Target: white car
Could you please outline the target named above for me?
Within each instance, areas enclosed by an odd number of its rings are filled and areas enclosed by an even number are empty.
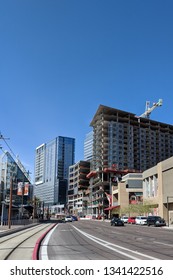
[[[137,216],[135,220],[136,225],[147,225],[147,217],[145,216]]]
[[[72,222],[73,220],[72,216],[66,216],[65,218],[65,222]]]
[[[122,216],[121,219],[124,223],[127,223],[128,219],[128,216]]]

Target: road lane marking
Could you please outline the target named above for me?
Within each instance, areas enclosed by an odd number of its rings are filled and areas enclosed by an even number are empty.
[[[113,243],[106,242],[105,240],[98,238],[85,232],[80,230],[74,226],[73,226],[76,230],[88,238],[97,243],[111,250],[121,254],[135,260],[139,260],[141,258],[135,257],[132,254],[138,255],[142,257],[145,257],[149,259],[156,260],[160,260],[157,258],[155,258],[145,254],[135,251],[131,250],[121,246],[113,244]],[[126,253],[119,250],[120,249],[128,252],[130,253]],[[112,246],[114,247],[116,248],[112,248]]]
[[[50,237],[54,231],[58,226],[58,223],[52,230],[51,229],[49,233],[48,233],[43,241],[42,245],[41,246],[40,255],[40,259],[43,260],[49,260],[47,250],[48,244]]]
[[[173,247],[173,245],[160,242],[154,241],[152,242],[155,243],[167,246]]]
[[[61,231],[65,232],[66,230],[66,232],[73,231],[73,229],[67,229],[63,230],[58,230]]]

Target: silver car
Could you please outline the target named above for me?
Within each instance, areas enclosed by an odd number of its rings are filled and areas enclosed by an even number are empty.
[[[73,220],[72,216],[66,216],[65,218],[65,222],[72,222]]]
[[[147,225],[147,217],[145,216],[137,216],[135,220],[135,223],[138,225]]]
[[[127,223],[128,219],[128,216],[122,216],[121,219],[124,223]]]

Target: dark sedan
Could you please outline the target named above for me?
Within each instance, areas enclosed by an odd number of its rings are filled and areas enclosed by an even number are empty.
[[[74,215],[71,216],[73,221],[78,221],[78,217]]]
[[[111,226],[124,226],[124,223],[121,219],[117,218],[113,218],[111,221]]]
[[[147,220],[147,224],[148,226],[152,225],[156,227],[161,226],[166,226],[166,223],[164,219],[159,216],[148,216]]]

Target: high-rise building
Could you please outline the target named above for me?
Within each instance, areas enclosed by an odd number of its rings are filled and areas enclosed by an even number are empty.
[[[84,161],[90,161],[92,159],[93,153],[93,131],[89,131],[91,132],[87,133],[84,141]]]
[[[34,195],[42,201],[44,201],[45,205],[61,204],[65,204],[66,202],[67,191],[68,177],[69,166],[74,164],[75,154],[75,139],[73,138],[59,136],[48,143],[43,144],[36,148],[35,157],[35,180]]]
[[[90,162],[88,161],[80,161],[69,167],[69,174],[68,195],[68,209],[69,213],[78,215],[79,216],[83,216],[87,214],[87,209],[88,195],[89,179],[85,176],[89,173],[90,169]]]
[[[112,185],[116,182],[117,169],[121,171],[122,170],[122,175],[124,174],[123,170],[131,169],[138,171],[144,171],[155,165],[159,162],[165,160],[173,155],[173,125],[159,122],[146,118],[139,118],[132,113],[101,105],[100,105],[91,122],[91,126],[93,127],[93,158],[91,166],[91,172],[87,175],[90,179],[91,198],[90,196],[91,204],[94,199],[95,204],[92,208],[92,214],[102,213],[108,202],[104,193],[110,193]],[[119,178],[121,175],[120,171]]]
[[[110,167],[115,164],[120,169],[134,169],[143,171],[155,165],[159,162],[173,156],[173,125],[167,124],[144,118],[139,118],[132,113],[127,112],[112,108],[100,105],[91,123],[94,132],[93,149],[94,169],[100,168],[99,169]]]
[[[40,146],[36,148],[35,161],[35,182],[37,185],[43,183],[44,181],[44,174],[45,176],[44,172],[45,168],[44,170],[45,160],[45,150],[46,146],[47,145],[44,144],[40,145]]]

